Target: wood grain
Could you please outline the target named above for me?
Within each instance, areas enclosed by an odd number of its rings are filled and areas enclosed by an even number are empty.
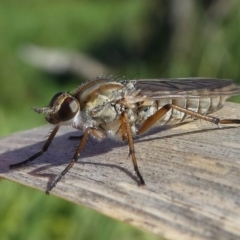
[[[128,148],[126,144],[105,140],[101,142],[89,139],[79,162],[75,165],[59,184],[53,189],[52,194],[78,204],[86,206],[106,215],[169,239],[240,239],[240,127],[226,127],[219,129],[213,125],[200,120],[195,122],[168,129],[164,128],[156,129],[148,134],[135,140],[135,147],[139,168],[146,182],[146,187],[138,187],[138,180],[133,174],[133,168],[131,160],[128,156]],[[68,136],[80,134],[77,131],[63,126],[54,140],[47,153],[25,167],[9,171],[8,165],[24,160],[41,149],[47,134],[51,129],[50,125],[19,133],[0,139],[0,176],[7,179],[44,191],[69,162],[79,141],[68,140]],[[240,105],[226,102],[226,106],[215,114],[223,118],[240,118]]]

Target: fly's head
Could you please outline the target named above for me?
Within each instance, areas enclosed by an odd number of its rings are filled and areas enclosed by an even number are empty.
[[[32,108],[34,111],[40,114],[46,114],[46,115],[45,119],[50,123],[55,125],[58,124],[71,124],[74,120],[74,118],[80,110],[80,106],[78,102],[74,97],[67,93],[63,92],[58,92],[60,93],[55,94],[49,104],[48,107],[36,108]]]

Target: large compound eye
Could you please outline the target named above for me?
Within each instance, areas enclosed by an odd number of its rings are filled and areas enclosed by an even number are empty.
[[[59,96],[65,93],[63,92],[59,92],[55,94],[51,100],[49,104],[49,107],[52,107],[56,101]]]
[[[58,111],[58,117],[60,121],[67,121],[71,119],[76,115],[79,110],[79,105],[76,99],[72,97],[68,96],[70,97],[66,97],[61,104],[60,107]]]

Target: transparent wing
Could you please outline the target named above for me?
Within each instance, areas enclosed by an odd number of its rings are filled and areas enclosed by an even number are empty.
[[[232,80],[204,78],[178,78],[174,79],[142,79],[136,80],[135,87],[140,90],[140,95],[143,96],[156,99],[167,98],[199,98],[203,97],[226,96],[231,96],[240,94],[240,86],[235,84]]]

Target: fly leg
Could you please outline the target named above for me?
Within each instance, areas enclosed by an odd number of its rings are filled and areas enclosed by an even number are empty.
[[[72,160],[71,161],[67,166],[61,173],[53,183],[47,188],[46,193],[47,194],[51,193],[50,192],[57,184],[62,178],[73,166],[77,161],[86,143],[88,136],[91,135],[96,138],[98,139],[102,139],[106,137],[104,133],[99,130],[92,128],[87,128],[84,134],[81,139],[81,141],[74,155]]]
[[[146,119],[139,129],[138,134],[141,134],[145,132],[149,129],[162,117],[171,109],[175,109],[179,111],[192,116],[199,119],[202,119],[215,124],[217,125],[222,124],[240,124],[240,119],[219,119],[219,118],[201,114],[172,104],[167,104],[164,106],[156,112],[153,115]]]
[[[15,168],[20,167],[34,160],[45,153],[48,149],[48,148],[50,145],[57,132],[58,131],[60,126],[58,124],[53,130],[49,136],[41,151],[38,152],[29,158],[21,162],[14,164],[10,165],[9,168],[11,169]]]
[[[134,146],[134,142],[132,137],[132,133],[131,131],[129,122],[127,113],[123,111],[121,121],[123,126],[121,126],[122,131],[123,139],[126,139],[127,137],[129,148],[129,155],[131,155],[134,168],[134,170],[136,173],[140,181],[140,185],[145,185],[145,182],[139,171],[135,154]]]

